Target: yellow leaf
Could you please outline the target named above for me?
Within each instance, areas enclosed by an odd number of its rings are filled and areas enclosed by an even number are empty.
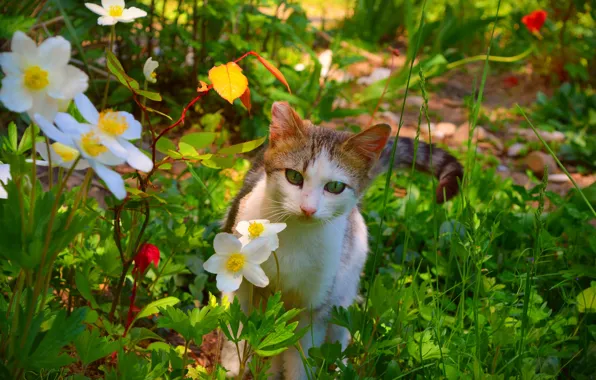
[[[248,79],[242,74],[242,70],[235,62],[230,62],[226,64],[214,67],[209,72],[209,79],[211,80],[213,87],[220,96],[232,103],[236,99],[243,95],[248,87]]]

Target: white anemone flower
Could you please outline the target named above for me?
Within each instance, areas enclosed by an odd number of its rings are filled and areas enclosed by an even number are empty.
[[[236,231],[242,235],[240,241],[244,244],[246,244],[252,240],[262,237],[268,239],[269,248],[272,252],[278,249],[279,245],[278,233],[284,230],[288,226],[284,223],[270,223],[270,220],[259,219],[258,220],[242,221],[239,222],[236,227]]]
[[[34,117],[36,122],[44,133],[51,139],[65,146],[78,150],[81,156],[96,173],[105,183],[110,191],[120,200],[126,198],[126,192],[124,181],[118,173],[108,167],[124,163],[125,159],[116,156],[102,143],[93,126],[79,123],[71,116],[65,113],[58,113],[55,119],[55,122],[58,128],[37,113]]]
[[[44,160],[36,160],[35,163],[40,166],[49,166],[50,160],[53,167],[57,166],[69,169],[80,155],[80,151],[75,148],[58,142],[53,143],[49,145],[49,151],[46,142],[38,142],[36,145],[36,150],[43,159]],[[84,159],[80,159],[73,170],[83,170],[89,168],[90,166],[88,161]],[[27,161],[32,162],[32,159]]]
[[[2,87],[0,91],[0,100],[6,108],[14,112],[27,112],[32,119],[36,112],[48,120],[53,120],[57,112],[77,94],[86,91],[88,87],[88,77],[84,72],[68,63],[71,57],[71,43],[61,37],[52,37],[45,40],[39,46],[23,32],[18,31],[13,34],[10,53],[0,53],[0,65],[6,76],[2,79]]]
[[[98,25],[114,25],[119,22],[128,23],[133,22],[136,18],[145,17],[147,12],[135,7],[125,8],[125,0],[101,0],[101,6],[93,3],[85,3],[86,7],[93,12],[101,16],[98,19]]]
[[[253,284],[258,287],[265,287],[269,284],[269,280],[260,265],[268,259],[272,252],[268,248],[268,241],[264,238],[256,239],[243,246],[239,239],[233,235],[228,233],[218,233],[214,240],[214,248],[216,253],[207,260],[203,265],[205,270],[212,273],[216,273],[217,287],[223,292],[231,292],[236,290],[240,287],[243,277]]]
[[[157,75],[155,72],[159,65],[159,63],[155,61],[150,57],[149,57],[145,63],[144,65],[143,72],[146,79],[149,83],[156,83],[157,81]]]
[[[11,180],[10,167],[8,164],[0,164],[0,199],[7,199],[8,195],[6,191],[3,186],[3,185],[8,183],[9,180]]]
[[[133,115],[127,112],[121,111],[106,110],[100,113],[91,102],[84,94],[78,94],[74,100],[78,109],[81,114],[89,124],[93,126],[100,140],[113,154],[126,160],[129,165],[135,169],[145,172],[151,171],[153,167],[153,161],[139,150],[136,146],[128,141],[141,138],[142,128],[141,123],[134,119]]]

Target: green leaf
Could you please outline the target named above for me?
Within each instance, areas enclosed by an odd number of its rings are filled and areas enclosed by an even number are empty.
[[[108,51],[106,54],[108,70],[126,87],[133,90],[138,90],[139,86],[138,82],[134,79],[127,75],[124,69],[119,61],[113,53]]]
[[[74,360],[67,355],[60,355],[63,347],[69,344],[79,336],[85,329],[84,321],[88,308],[75,309],[70,317],[66,318],[66,310],[60,310],[56,315],[49,330],[45,334],[31,356],[24,362],[27,368],[38,370],[44,369],[57,368],[68,364]]]
[[[89,301],[94,309],[98,309],[98,305],[92,293],[88,277],[88,272],[84,273],[81,271],[76,271],[75,276],[75,281],[77,288],[85,300]]]
[[[110,341],[108,337],[100,337],[99,329],[94,329],[90,331],[86,329],[74,342],[77,353],[83,365],[85,366],[110,354],[118,349],[119,345],[118,341]]]
[[[146,110],[149,112],[156,113],[169,119],[169,120],[173,120],[170,116],[160,111],[159,111],[147,106],[145,106]],[[158,142],[162,140],[163,138],[158,141]]]
[[[157,151],[161,152],[161,153],[169,155],[169,151],[176,151],[176,145],[169,139],[165,137],[161,137],[157,142],[155,148],[156,146]]]
[[[213,156],[203,160],[202,163],[203,165],[213,169],[224,169],[229,168],[234,166],[235,160],[234,156]]]
[[[181,301],[175,297],[167,297],[162,299],[155,301],[145,306],[136,316],[131,325],[137,320],[158,312],[160,308],[164,308],[168,306],[172,306],[177,304]]]
[[[150,330],[146,328],[131,328],[126,336],[130,338],[130,346],[133,347],[137,345],[140,342],[144,340],[150,339],[159,341],[163,341],[164,339]]]
[[[577,305],[579,312],[584,313],[596,313],[596,285],[591,287],[584,290],[576,297]]]
[[[198,132],[196,133],[191,133],[183,136],[180,141],[192,146],[196,149],[202,149],[212,144],[216,137],[216,133],[210,132]]]
[[[17,151],[17,142],[18,144],[17,129],[16,125],[14,122],[10,122],[9,126],[8,127],[8,144],[12,151]]]
[[[17,154],[22,154],[24,153],[32,148],[35,137],[39,132],[38,128],[34,125],[30,125],[25,131],[21,140],[18,145]]]
[[[36,17],[27,17],[23,15],[10,15],[0,14],[0,38],[6,40],[10,39],[15,32],[20,30],[25,31],[29,30],[36,22]]]
[[[159,93],[146,90],[134,89],[134,92],[141,96],[142,96],[154,101],[162,101],[162,98],[160,94]]]
[[[196,159],[200,156],[199,155],[195,148],[187,143],[181,142],[179,144],[179,149],[180,155],[181,153],[183,157]]]
[[[263,137],[258,139],[238,144],[223,148],[216,153],[221,154],[233,154],[244,153],[249,152],[257,148],[262,145],[265,141],[267,137]]]

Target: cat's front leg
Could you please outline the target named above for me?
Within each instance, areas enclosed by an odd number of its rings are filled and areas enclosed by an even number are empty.
[[[310,315],[307,318],[301,319],[298,329],[310,324],[311,327],[306,334],[300,341],[301,349],[304,354],[308,359],[308,352],[310,348],[320,346],[325,340],[327,328],[327,321],[321,317],[310,319]],[[311,371],[310,365],[304,362],[301,354],[296,347],[292,347],[283,353],[284,373],[284,378],[290,380],[307,380],[309,377],[306,370]]]

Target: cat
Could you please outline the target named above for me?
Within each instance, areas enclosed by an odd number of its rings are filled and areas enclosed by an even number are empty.
[[[275,102],[272,107],[272,118],[268,145],[255,160],[245,179],[243,186],[229,208],[222,231],[233,233],[238,222],[243,220],[268,219],[272,222],[286,222],[288,227],[279,234],[279,248],[276,253],[279,260],[282,299],[287,309],[294,307],[305,309],[300,318],[300,327],[310,325],[312,329],[301,340],[302,351],[307,355],[310,347],[321,345],[325,341],[334,342],[339,341],[345,350],[351,336],[344,328],[328,323],[332,306],[349,307],[356,299],[361,272],[367,258],[368,246],[367,227],[359,210],[358,203],[375,177],[388,169],[394,139],[390,138],[391,128],[384,124],[376,125],[357,134],[316,126],[300,117],[286,102]],[[462,167],[456,159],[443,150],[419,142],[415,168],[431,173],[430,158],[431,150],[434,173],[439,180],[436,197],[439,204],[457,194],[463,173]],[[308,378],[300,354],[296,348],[291,348],[272,359],[270,377],[300,380]],[[414,158],[414,144],[411,139],[399,138],[395,159],[395,166],[411,166]],[[222,363],[230,376],[238,376],[239,364],[236,348],[231,342],[223,342]],[[273,256],[261,265],[273,285],[277,278],[276,265]],[[245,280],[238,291],[228,297],[237,296],[244,309],[248,307],[248,285]]]

